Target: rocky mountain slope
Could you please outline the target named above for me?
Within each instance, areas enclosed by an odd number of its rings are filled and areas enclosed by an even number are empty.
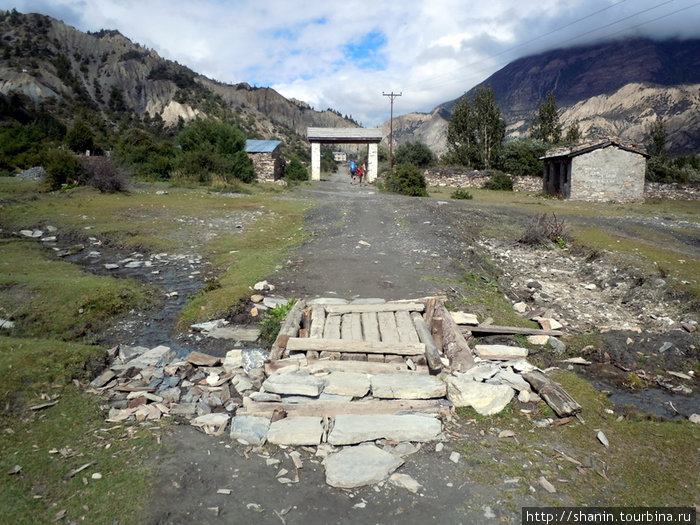
[[[20,93],[50,110],[62,114],[64,120],[71,120],[70,106],[87,106],[113,121],[127,113],[163,120],[166,125],[175,125],[181,119],[187,121],[198,115],[217,114],[225,108],[233,108],[249,135],[264,138],[305,137],[307,126],[347,127],[356,125],[333,111],[318,112],[301,102],[287,100],[271,88],[254,88],[245,83],[230,85],[215,82],[175,62],[164,59],[155,52],[132,42],[117,31],[104,30],[96,33],[84,33],[53,18],[37,14],[24,15],[13,11],[0,13],[0,94]]]
[[[698,103],[700,88],[700,39],[657,41],[645,39],[631,39],[587,46],[555,50],[516,60],[486,79],[481,85],[490,85],[507,123],[509,139],[526,137],[531,120],[548,91],[555,93],[563,126],[578,121],[584,136],[593,137],[612,134],[631,142],[643,142],[646,126],[660,115],[666,121],[671,149],[676,152],[692,152],[700,150],[700,113]],[[440,130],[444,128],[458,99],[442,104],[431,113],[405,115],[395,120],[394,125],[399,140],[422,140],[439,152],[445,151],[446,145]],[[476,87],[466,94],[472,95]]]

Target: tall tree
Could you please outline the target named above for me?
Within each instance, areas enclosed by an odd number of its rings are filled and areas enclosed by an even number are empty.
[[[533,120],[530,133],[532,138],[555,144],[561,143],[562,130],[557,111],[555,95],[550,91],[546,95],[546,100],[542,102],[539,108],[538,113]]]
[[[565,137],[564,141],[568,144],[575,144],[581,140],[581,134],[579,126],[578,121],[574,121],[568,128]]]
[[[667,136],[665,123],[661,117],[657,115],[657,119],[649,125],[648,130],[647,149],[647,153],[653,157],[663,157],[666,153],[666,148]]]
[[[465,166],[480,169],[490,169],[495,163],[505,135],[505,122],[498,107],[495,102],[493,91],[489,86],[483,86],[477,89],[472,103],[465,95],[458,103],[448,124],[447,139],[449,152],[452,160]]]

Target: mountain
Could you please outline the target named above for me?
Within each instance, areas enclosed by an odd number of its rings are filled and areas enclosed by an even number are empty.
[[[126,115],[162,119],[165,125],[176,125],[180,119],[187,121],[199,115],[216,115],[232,109],[248,136],[267,139],[275,138],[298,141],[303,140],[308,126],[335,127],[357,126],[333,110],[316,111],[303,102],[287,100],[273,89],[252,87],[245,83],[230,85],[214,81],[131,41],[116,30],[104,30],[94,33],[84,33],[53,18],[38,14],[22,14],[14,11],[0,13],[0,94],[20,94],[50,111],[66,122],[72,121],[75,107],[86,107],[101,114],[106,120],[115,123]]]
[[[644,142],[646,127],[660,115],[666,122],[672,152],[696,152],[700,150],[700,107],[698,99],[700,91],[700,39],[655,41],[648,39],[636,38],[549,51],[515,60],[466,93],[470,97],[479,86],[489,85],[506,121],[508,138],[522,138],[526,136],[532,119],[549,90],[555,95],[563,128],[577,120],[584,135],[592,138],[605,135],[614,135],[631,142]],[[438,140],[433,140],[439,130],[446,127],[446,123],[459,98],[442,104],[429,114],[411,114],[396,118],[393,126],[403,131],[398,140],[422,140],[438,152],[446,151],[444,135]]]

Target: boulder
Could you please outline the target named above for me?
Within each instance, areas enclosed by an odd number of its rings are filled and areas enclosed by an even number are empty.
[[[270,425],[270,421],[268,418],[255,416],[236,416],[232,418],[230,438],[246,444],[255,445],[262,445],[266,442],[268,432]]]
[[[451,376],[447,378],[447,398],[456,406],[471,406],[479,413],[483,415],[490,415],[498,413],[510,402],[514,395],[514,390],[510,386],[504,385],[496,385],[476,382],[470,379],[466,379],[455,376]]]
[[[354,488],[381,482],[405,462],[402,459],[390,453],[383,451],[371,443],[357,446],[345,448],[339,452],[328,456],[322,461],[326,471],[326,483],[331,486],[341,488]]]

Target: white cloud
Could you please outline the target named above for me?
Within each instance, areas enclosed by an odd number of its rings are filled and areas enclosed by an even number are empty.
[[[52,15],[82,30],[117,29],[129,38],[216,80],[233,83],[242,82],[273,87],[286,96],[305,100],[317,109],[335,108],[369,126],[379,124],[388,118],[389,104],[382,91],[404,92],[395,102],[395,114],[431,110],[435,105],[457,97],[515,58],[557,46],[579,44],[611,35],[638,34],[664,36],[700,36],[700,8],[694,0],[679,0],[659,6],[660,0],[539,0],[535,3],[519,0],[406,0],[402,2],[351,0],[328,0],[319,3],[297,0],[0,0],[0,8]],[[349,45],[355,45],[368,35],[383,47],[353,62]],[[684,8],[688,8],[670,17],[662,16]]]

